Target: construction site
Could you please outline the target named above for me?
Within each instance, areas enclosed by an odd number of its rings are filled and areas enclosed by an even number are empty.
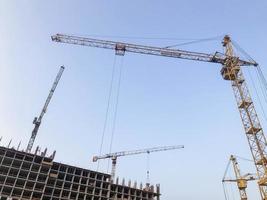
[[[65,34],[57,31],[43,36],[50,62],[56,62],[46,73],[47,63],[35,73],[32,67],[20,70],[14,78],[20,80],[20,73],[23,81],[29,84],[33,83],[33,95],[28,97],[24,92],[25,86],[18,82],[8,88],[14,88],[13,97],[3,102],[2,128],[0,136],[0,200],[145,200],[204,199],[245,200],[254,199],[267,200],[267,140],[264,132],[267,119],[265,112],[267,105],[267,82],[261,62],[250,51],[254,43],[246,44],[247,38],[240,43],[238,38],[233,38],[231,32],[219,36],[196,39],[157,37],[110,35]],[[16,131],[24,124],[5,126],[12,113],[9,102],[17,102],[27,114],[18,114],[17,118],[29,116],[38,109],[40,114],[34,117],[32,131],[25,134],[23,130],[13,135],[10,131]],[[12,81],[7,78],[11,73],[3,67],[3,84],[8,85]],[[167,67],[172,66],[184,68],[183,74],[176,74]],[[193,64],[197,66],[207,65],[207,68],[193,69],[187,73],[186,66]],[[224,89],[224,85],[233,90],[232,95],[216,88]],[[137,71],[131,71],[130,61],[134,61]],[[34,108],[34,97],[42,95]],[[146,77],[140,74],[145,67],[147,71]],[[91,67],[90,75],[86,74],[86,67]],[[59,112],[60,118],[53,116],[53,112]],[[143,129],[139,135],[130,133]],[[151,91],[146,89],[146,84],[151,84]],[[207,81],[205,88],[199,80]],[[73,86],[76,81],[81,81],[81,85]],[[127,90],[123,87],[126,83],[131,86]],[[82,67],[78,65],[79,59],[83,60]],[[68,88],[72,97],[65,95]],[[135,85],[141,93],[134,92]],[[83,151],[90,149],[90,156]],[[150,59],[159,65],[154,67]],[[39,89],[39,81],[45,91]],[[160,134],[165,128],[169,127],[164,134]],[[145,156],[146,170],[142,161]],[[131,114],[138,110],[140,115]],[[139,128],[133,129],[136,124],[140,124]],[[33,38],[33,45],[39,42]],[[146,136],[146,130],[153,132]],[[145,98],[137,98],[142,93]],[[215,42],[215,47],[208,42]],[[216,79],[209,76],[216,74]],[[44,102],[44,95],[49,93]],[[72,30],[76,34],[80,30]],[[202,46],[205,50],[197,50]],[[125,79],[126,73],[131,74]],[[52,86],[49,90],[48,81]],[[33,74],[27,78],[27,73]],[[81,161],[85,156],[87,161]],[[140,169],[146,172],[140,174]],[[212,70],[207,69],[211,64]],[[56,148],[51,152],[50,147]],[[148,41],[155,41],[152,45]],[[135,125],[131,127],[129,121]],[[111,76],[110,81],[105,80]],[[84,102],[89,102],[85,107]]]

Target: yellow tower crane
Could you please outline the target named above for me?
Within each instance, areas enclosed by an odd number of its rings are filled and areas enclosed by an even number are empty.
[[[246,66],[253,66],[257,67],[259,65],[254,61],[241,59],[235,55],[230,37],[226,35],[223,40],[222,43],[226,53],[219,53],[211,54],[188,51],[171,48],[156,47],[119,42],[104,40],[75,36],[60,34],[56,34],[51,37],[53,41],[63,43],[109,49],[115,50],[116,55],[123,55],[127,52],[152,55],[199,61],[206,62],[217,63],[222,65],[221,74],[224,80],[229,81],[234,91],[235,97],[247,138],[256,169],[258,178],[259,179],[258,183],[262,200],[267,200],[267,154],[266,150],[267,144],[265,136],[253,103],[245,80],[242,71],[241,67]]]
[[[239,191],[240,197],[241,200],[246,200],[248,199],[246,190],[248,181],[252,181],[256,180],[256,178],[253,174],[249,173],[245,174],[246,175],[241,175],[240,169],[239,165],[235,156],[231,155],[230,158],[229,162],[231,162],[234,170],[235,178],[236,179],[228,179],[224,177],[223,176],[222,182],[236,182]]]

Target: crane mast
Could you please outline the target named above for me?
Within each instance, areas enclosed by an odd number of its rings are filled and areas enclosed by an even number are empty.
[[[240,115],[245,132],[256,168],[257,174],[259,179],[258,183],[260,191],[261,197],[263,200],[267,200],[267,159],[266,149],[267,145],[265,136],[253,103],[250,93],[243,74],[239,64],[234,56],[233,48],[231,42],[230,36],[225,36],[223,41],[223,45],[225,48],[225,54],[227,58],[222,68],[221,73],[224,79],[231,81],[231,83],[234,93]]]
[[[238,107],[249,145],[256,168],[259,181],[258,182],[259,187],[262,200],[267,200],[267,162],[266,147],[267,145],[265,136],[250,95],[246,82],[241,69],[241,66],[258,66],[257,62],[251,61],[243,60],[236,56],[235,57],[230,37],[226,35],[222,42],[226,52],[224,54],[216,52],[215,54],[210,54],[195,52],[180,50],[176,49],[155,47],[118,42],[81,37],[61,34],[56,34],[51,37],[54,42],[66,43],[85,46],[109,49],[115,50],[117,55],[124,55],[126,51],[128,52],[152,55],[185,59],[207,62],[217,63],[222,65],[221,74],[224,80],[230,81],[232,86]]]
[[[26,152],[31,152],[31,150],[32,148],[37,134],[42,121],[42,119],[47,110],[47,108],[51,100],[56,88],[61,77],[65,68],[63,67],[65,66],[61,66],[57,75],[53,83],[52,88],[51,88],[48,96],[40,114],[38,118],[36,116],[33,121],[34,127],[33,131],[32,132],[31,136],[26,149]]]
[[[156,147],[144,149],[129,151],[124,151],[107,154],[98,156],[94,156],[93,158],[93,162],[95,162],[101,159],[104,159],[111,158],[112,162],[111,178],[111,182],[114,180],[115,176],[116,167],[117,159],[118,157],[125,156],[135,155],[139,154],[156,152],[172,150],[184,148],[184,146],[182,145],[175,145],[177,146],[172,146]]]
[[[247,195],[246,191],[247,185],[247,181],[241,177],[240,169],[237,161],[235,157],[231,156],[230,160],[231,160],[233,165],[235,176],[236,176],[237,184],[239,191],[241,199],[242,200],[247,200]]]

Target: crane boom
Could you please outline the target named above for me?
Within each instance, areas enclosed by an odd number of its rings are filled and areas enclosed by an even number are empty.
[[[132,155],[140,154],[145,153],[149,153],[163,151],[178,149],[183,148],[185,147],[182,145],[177,145],[175,146],[171,146],[157,147],[144,149],[129,151],[124,151],[113,153],[107,154],[100,156],[95,156],[93,157],[93,161],[95,162],[100,159],[112,158],[117,157]]]
[[[221,74],[224,80],[231,82],[239,112],[241,117],[242,122],[249,145],[250,150],[252,155],[257,172],[258,180],[259,178],[258,184],[262,200],[267,200],[267,142],[257,114],[248,88],[240,66],[259,66],[255,61],[248,61],[239,59],[234,53],[230,37],[226,35],[222,43],[225,50],[224,54],[219,53],[211,54],[202,53],[186,51],[169,48],[152,47],[148,46],[138,45],[119,42],[80,37],[61,34],[52,35],[52,40],[56,42],[66,43],[85,46],[110,49],[115,50],[116,54],[120,55],[124,55],[126,51],[136,53],[152,55],[169,57],[193,60],[207,62],[222,64]]]
[[[35,125],[33,130],[29,141],[26,150],[26,152],[31,152],[31,150],[32,148],[37,134],[42,121],[42,119],[47,110],[47,108],[51,100],[57,86],[65,68],[63,67],[65,66],[61,66],[57,75],[53,83],[52,88],[51,88],[48,96],[40,114],[38,118],[36,117],[34,118],[33,123]]]
[[[112,183],[115,177],[115,173],[116,169],[117,158],[123,156],[135,155],[144,153],[148,153],[164,151],[179,149],[184,148],[184,146],[182,145],[176,145],[174,146],[154,147],[152,148],[143,149],[130,151],[124,151],[112,153],[107,154],[98,156],[94,156],[93,158],[93,162],[95,162],[101,159],[105,159],[110,158],[112,159],[112,163],[111,176],[110,180]]]
[[[127,43],[96,39],[81,37],[61,34],[57,34],[52,36],[51,35],[52,41],[71,44],[87,46],[92,47],[102,48],[115,50],[117,55],[124,55],[125,51],[129,52],[142,54],[146,54],[158,56],[170,57],[184,59],[216,63],[225,64],[226,55],[219,53],[211,54],[195,52],[169,48],[154,47]],[[250,65],[257,66],[257,63],[238,59],[240,66]]]

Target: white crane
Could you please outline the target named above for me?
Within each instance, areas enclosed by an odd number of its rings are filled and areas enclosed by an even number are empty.
[[[32,148],[41,123],[43,117],[46,112],[48,106],[50,102],[56,88],[64,70],[65,69],[64,66],[61,66],[59,71],[57,75],[47,98],[44,106],[38,118],[36,117],[34,118],[33,123],[35,125],[31,135],[31,137],[28,143],[26,150],[26,152],[30,153]]]
[[[156,147],[144,149],[128,151],[124,151],[112,153],[107,154],[99,156],[94,156],[93,158],[93,162],[95,162],[101,159],[104,159],[111,158],[112,162],[111,179],[110,181],[112,182],[113,181],[115,177],[115,173],[117,160],[118,157],[125,156],[133,155],[146,153],[150,153],[155,152],[172,150],[184,148],[184,146],[182,145],[176,145],[174,146],[170,146]]]

